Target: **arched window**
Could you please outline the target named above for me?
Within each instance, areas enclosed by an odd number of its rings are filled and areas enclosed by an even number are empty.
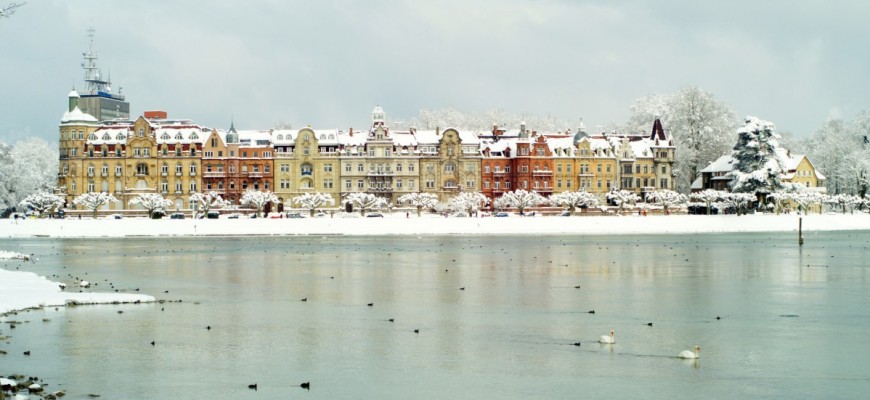
[[[319,140],[324,140],[326,139],[326,135],[325,134],[321,134],[319,138]]]
[[[283,139],[284,141],[284,136],[282,134],[278,134],[276,138],[276,140],[282,141]]]
[[[328,137],[329,140],[333,140],[335,139],[335,135],[333,134],[329,134]]]
[[[451,173],[455,171],[455,164],[453,163],[446,163],[444,166],[444,171],[448,173]]]
[[[308,176],[312,175],[312,171],[313,169],[311,164],[306,163],[301,165],[301,175],[308,175]]]

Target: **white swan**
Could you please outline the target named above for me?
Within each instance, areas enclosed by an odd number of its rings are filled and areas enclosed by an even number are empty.
[[[698,359],[699,357],[699,353],[701,349],[700,346],[696,345],[693,351],[685,350],[679,353],[678,357],[680,358],[687,359]]]
[[[611,329],[609,337],[608,335],[602,335],[600,338],[599,343],[606,344],[615,344],[614,333],[613,329],[612,331]]]

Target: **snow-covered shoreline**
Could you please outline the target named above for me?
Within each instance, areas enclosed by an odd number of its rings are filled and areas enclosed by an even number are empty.
[[[51,281],[46,278],[31,272],[21,271],[12,271],[0,269],[0,316],[12,312],[41,307],[91,304],[134,303],[143,303],[157,301],[153,296],[141,294],[105,293],[62,291],[60,283]]]
[[[517,235],[566,234],[601,235],[636,234],[675,234],[797,231],[799,215],[764,214],[737,216],[733,215],[707,216],[692,215],[648,216],[627,215],[621,216],[525,217],[449,218],[427,215],[421,217],[392,214],[382,218],[354,218],[330,217],[295,219],[280,219],[154,220],[135,218],[86,220],[58,219],[24,220],[0,220],[0,238],[20,238],[43,237],[67,238],[187,236],[326,235],[370,236],[375,235]],[[863,214],[802,215],[804,231],[870,230],[870,215]]]

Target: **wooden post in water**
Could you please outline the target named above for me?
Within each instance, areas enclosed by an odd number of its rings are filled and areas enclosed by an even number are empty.
[[[799,246],[802,246],[804,242],[804,240],[802,234],[802,217],[800,217],[799,220],[799,227],[798,232]]]

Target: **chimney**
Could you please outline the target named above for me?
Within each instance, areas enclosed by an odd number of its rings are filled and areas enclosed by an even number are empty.
[[[440,127],[437,127],[436,125],[436,135],[437,137],[440,133]]]
[[[491,131],[493,135],[498,135],[498,125],[495,123],[493,123],[492,127],[492,131]]]
[[[351,128],[353,127],[349,128],[349,136],[351,136],[352,138],[353,134],[353,128]]]
[[[166,111],[158,110],[152,110],[148,111],[144,111],[144,118],[147,119],[167,119],[168,115]]]

